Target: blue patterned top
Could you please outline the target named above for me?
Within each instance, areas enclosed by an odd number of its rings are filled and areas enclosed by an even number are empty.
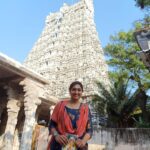
[[[67,112],[70,117],[72,124],[72,125],[74,129],[77,128],[76,123],[76,122],[79,118],[79,109],[73,109],[66,106],[65,107],[65,108]],[[91,113],[89,108],[89,110],[88,121],[86,130],[87,131],[85,132],[90,134],[91,137],[93,133],[92,121],[91,118]],[[57,125],[56,122],[55,122],[52,120],[50,120],[49,129],[52,128],[56,128]]]

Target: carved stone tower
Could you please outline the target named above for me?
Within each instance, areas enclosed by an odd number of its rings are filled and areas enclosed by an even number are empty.
[[[24,63],[28,67],[36,71],[41,74],[50,81],[48,88],[49,94],[56,96],[59,98],[64,98],[68,97],[68,88],[71,82],[77,80],[81,81],[84,86],[84,96],[90,96],[97,92],[97,86],[95,81],[102,81],[107,86],[109,85],[109,81],[107,73],[107,66],[104,59],[104,54],[99,40],[98,35],[94,21],[94,13],[93,0],[80,0],[80,1],[70,6],[65,4],[61,7],[59,12],[54,13],[50,13],[47,17],[45,22],[45,26],[39,38],[30,52]]]

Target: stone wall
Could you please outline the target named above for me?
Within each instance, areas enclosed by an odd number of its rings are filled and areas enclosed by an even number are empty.
[[[89,150],[149,150],[150,146],[150,136],[149,138],[150,133],[150,129],[144,129],[130,128],[124,129],[110,128],[102,129],[103,128],[96,130],[94,128],[94,133],[92,139],[88,142],[89,144]],[[37,126],[35,140],[36,138],[36,142],[35,145],[37,150],[45,150],[48,142],[48,129],[43,126]]]
[[[103,128],[105,129],[101,128],[96,130],[94,128],[94,133],[92,138],[89,142],[89,144],[94,144],[102,146],[102,145],[105,146],[105,150],[149,150],[150,146],[150,129],[143,128]]]

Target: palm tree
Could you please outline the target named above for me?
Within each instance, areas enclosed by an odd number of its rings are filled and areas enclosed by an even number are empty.
[[[99,88],[99,93],[93,97],[93,105],[98,114],[105,115],[107,115],[108,119],[108,127],[127,127],[131,126],[128,124],[132,121],[130,120],[134,121],[134,119],[132,119],[132,115],[131,115],[134,111],[138,104],[136,100],[136,96],[138,91],[135,91],[133,94],[133,91],[128,89],[129,79],[125,82],[123,79],[119,78],[118,81],[114,82],[113,86],[110,87],[110,89],[106,89],[104,85],[101,83],[97,83],[97,84]]]

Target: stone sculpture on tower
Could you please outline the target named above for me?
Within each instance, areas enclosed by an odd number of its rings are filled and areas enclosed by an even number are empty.
[[[78,80],[82,82],[84,86],[84,96],[88,97],[97,93],[97,86],[96,82],[99,81],[103,82],[107,86],[109,85],[109,81],[107,71],[107,67],[106,63],[104,59],[104,53],[99,40],[97,31],[96,30],[96,26],[94,20],[94,9],[93,0],[81,0],[76,3],[70,6],[65,4],[60,8],[59,12],[54,13],[50,13],[47,17],[45,22],[45,26],[39,38],[35,44],[25,60],[24,65],[32,69],[41,74],[48,79],[50,83],[47,89],[50,95],[53,95],[59,98],[66,98],[69,96],[68,89],[69,86],[72,81]]]

